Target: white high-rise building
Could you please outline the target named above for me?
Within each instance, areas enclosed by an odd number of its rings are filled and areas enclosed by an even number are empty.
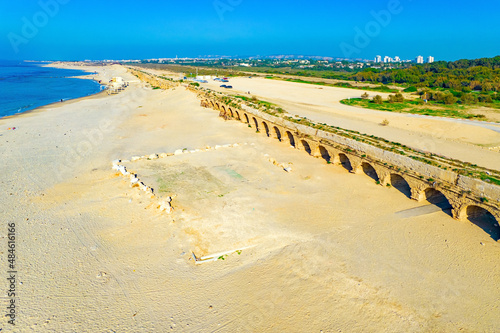
[[[392,62],[392,58],[388,56],[385,56],[384,59],[384,63],[388,63]]]
[[[399,56],[395,56],[394,61],[395,62],[401,62],[401,60]]]
[[[378,54],[375,58],[375,63],[379,63],[382,62],[382,57],[379,55]]]
[[[429,56],[427,59],[427,63],[433,63],[434,61],[434,57],[433,56]]]
[[[419,55],[415,60],[416,63],[418,64],[422,64],[424,63],[424,59],[423,56]]]

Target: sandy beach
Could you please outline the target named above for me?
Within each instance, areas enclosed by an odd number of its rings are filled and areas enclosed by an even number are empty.
[[[131,85],[117,95],[102,94],[48,106],[26,114],[0,119],[1,216],[3,221],[1,263],[7,263],[7,222],[16,222],[17,318],[13,328],[4,316],[2,328],[14,332],[496,332],[500,326],[500,244],[471,222],[453,220],[450,215],[427,202],[411,201],[394,188],[384,188],[365,175],[353,175],[338,165],[329,164],[261,134],[236,121],[223,121],[216,111],[201,107],[196,95],[183,87],[167,90],[153,90],[119,65],[83,68],[99,74],[87,77],[105,81],[120,75]],[[499,152],[487,148],[500,146],[500,133],[480,126],[351,108],[337,102],[347,94],[360,95],[360,91],[258,79],[241,78],[230,80],[235,89],[284,106],[291,113],[368,133],[494,169],[500,165]],[[173,213],[160,212],[156,199],[134,187],[111,166],[118,159],[154,190],[157,199],[172,197]],[[221,254],[218,261],[196,264],[193,258]],[[167,154],[171,156],[133,161],[133,156]],[[291,166],[291,173],[269,162],[270,158]],[[385,117],[391,122],[389,128],[378,125]]]

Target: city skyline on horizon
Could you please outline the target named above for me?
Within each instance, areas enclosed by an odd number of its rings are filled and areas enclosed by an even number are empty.
[[[403,59],[412,59],[418,54],[432,54],[436,59],[449,61],[499,56],[500,35],[495,32],[495,13],[500,12],[500,3],[486,3],[463,11],[465,1],[458,1],[453,4],[438,4],[425,0],[416,3],[409,0],[368,1],[362,0],[355,4],[340,2],[315,1],[307,5],[278,1],[269,4],[261,0],[256,0],[251,3],[240,0],[218,0],[201,2],[195,6],[183,3],[154,3],[154,11],[147,5],[138,6],[128,0],[120,2],[120,6],[90,0],[85,3],[72,2],[68,0],[39,0],[26,3],[0,3],[0,12],[9,13],[0,23],[0,58],[11,60],[62,60],[145,59],[163,57],[198,57],[202,54],[257,55],[269,56],[277,54],[319,54],[325,57],[357,59],[371,59],[382,50],[386,54],[397,54]],[[455,24],[468,21],[468,26]]]

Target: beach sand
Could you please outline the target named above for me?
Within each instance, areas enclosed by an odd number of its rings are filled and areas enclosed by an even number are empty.
[[[26,114],[0,120],[1,217],[5,227],[0,233],[4,240],[0,261],[7,266],[7,222],[16,222],[18,286],[16,327],[9,326],[4,316],[3,329],[16,332],[458,332],[495,332],[500,326],[500,269],[498,265],[500,246],[485,231],[468,222],[458,221],[430,205],[410,200],[393,188],[384,188],[365,175],[352,175],[339,165],[331,165],[261,134],[239,122],[222,120],[216,111],[200,107],[196,95],[180,87],[166,91],[149,89],[119,66],[95,68],[105,78],[121,75],[132,84],[118,95],[103,95],[57,104]],[[235,146],[122,164],[136,172],[146,184],[154,188],[158,198],[173,196],[173,214],[161,213],[156,207],[156,200],[129,185],[129,181],[111,169],[111,161],[151,154],[200,149],[239,143]],[[196,265],[192,255],[201,256],[238,249],[217,261]],[[268,159],[293,166],[289,174]],[[472,144],[449,140],[453,144],[468,146],[484,151]]]

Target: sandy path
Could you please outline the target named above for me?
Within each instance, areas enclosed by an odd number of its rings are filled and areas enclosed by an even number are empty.
[[[181,88],[165,92],[143,88],[136,82],[119,95],[91,98],[0,121],[1,184],[2,219],[18,223],[19,308],[16,332],[131,332],[198,332],[279,331],[420,332],[493,331],[499,326],[500,270],[497,264],[500,248],[485,232],[469,223],[457,222],[440,210],[425,214],[426,205],[409,200],[396,190],[383,188],[367,176],[350,174],[341,167],[327,164],[255,132],[243,124],[219,119],[216,111],[201,108],[195,96]],[[167,216],[152,208],[151,201],[111,171],[110,161],[119,158],[239,142],[249,144],[197,154],[190,154],[129,164],[153,186],[167,180],[175,195],[173,215]],[[213,263],[194,265],[189,252],[211,253],[249,245],[256,246]],[[294,166],[289,174],[268,161],[266,155]],[[415,214],[406,214],[408,209],[417,209]],[[5,130],[16,125],[17,131]],[[3,252],[0,261],[7,261]]]

